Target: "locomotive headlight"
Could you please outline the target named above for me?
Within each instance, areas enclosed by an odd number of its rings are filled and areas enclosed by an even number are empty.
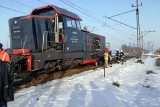
[[[17,20],[16,21],[15,19],[14,24],[17,24]]]

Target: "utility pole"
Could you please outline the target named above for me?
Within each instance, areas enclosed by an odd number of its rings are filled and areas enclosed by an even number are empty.
[[[142,47],[142,55],[144,52],[144,41],[143,37],[150,33],[151,32],[155,32],[155,30],[153,31],[145,31],[141,32],[140,40],[142,41],[141,47],[142,45],[141,49]],[[145,33],[145,34],[144,35],[144,33]]]
[[[139,38],[140,36],[140,27],[139,14],[139,6],[141,6],[142,6],[142,2],[141,5],[139,5],[139,4],[138,0],[136,0],[136,6],[134,6],[132,3],[132,7],[137,7],[136,8],[136,14],[137,28],[137,52],[140,58],[141,61],[141,52],[139,52],[139,48],[140,42]]]
[[[130,43],[129,41],[128,52],[130,55]]]
[[[153,51],[154,41],[148,41],[148,48],[149,52],[152,51]],[[151,43],[152,43],[152,44],[151,45]]]
[[[151,46],[152,51],[153,53],[154,42],[153,42]]]

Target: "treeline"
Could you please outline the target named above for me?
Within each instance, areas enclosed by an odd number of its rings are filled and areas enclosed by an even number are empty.
[[[140,48],[135,46],[129,46],[125,44],[124,43],[121,47],[121,48],[124,52],[129,54],[132,55],[139,55],[141,52],[141,54],[144,53],[148,53],[149,51],[145,49]]]
[[[132,55],[132,54],[138,54],[142,53],[140,54],[145,53],[143,54],[150,52],[149,50],[140,48],[138,46],[138,48],[134,46],[129,46],[125,44],[124,43],[121,47],[122,50],[126,53],[128,53]],[[154,51],[156,54],[160,54],[160,48]],[[138,52],[139,53],[137,53],[137,52]]]
[[[156,50],[156,53],[160,54],[160,48]]]

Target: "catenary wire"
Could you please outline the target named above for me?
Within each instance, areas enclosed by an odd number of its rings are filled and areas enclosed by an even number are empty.
[[[34,8],[34,7],[24,4],[20,2],[13,0],[9,0],[16,3],[30,8]]]
[[[80,10],[69,4],[62,0],[60,0],[60,1],[69,6],[79,11],[84,14],[97,21],[101,24],[104,24],[104,22],[102,22],[96,18],[94,18],[94,17],[87,14],[87,13]],[[123,33],[120,32],[122,31],[119,31],[116,29],[107,25],[104,26],[107,27],[117,32],[126,37],[128,37],[128,36],[123,34]],[[129,39],[130,39],[130,38],[129,37]]]
[[[20,11],[10,8],[9,8],[5,6],[0,5],[0,7],[13,11],[24,14],[28,14],[27,13]],[[15,3],[28,7],[32,8],[31,7],[31,6],[18,2]],[[106,25],[104,26],[106,26],[112,29],[110,26]],[[10,0],[14,2],[16,1],[14,0]],[[120,32],[116,30],[117,32],[122,33]],[[37,0],[40,1],[42,0]],[[114,28],[113,30],[115,30]],[[124,35],[123,33],[122,35]],[[115,38],[115,40],[116,40],[116,39]]]
[[[27,13],[14,9],[4,6],[0,5],[1,8],[3,8],[13,11],[24,14],[28,14]]]

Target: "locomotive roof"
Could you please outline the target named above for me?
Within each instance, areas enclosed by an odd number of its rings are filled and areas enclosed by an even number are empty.
[[[61,14],[65,16],[73,18],[77,20],[82,20],[79,16],[74,13],[73,13],[69,11],[53,5],[46,5],[48,6],[44,6],[37,8],[33,9],[31,13],[31,15],[35,15],[41,12],[48,12],[46,11],[54,10],[56,13]]]

